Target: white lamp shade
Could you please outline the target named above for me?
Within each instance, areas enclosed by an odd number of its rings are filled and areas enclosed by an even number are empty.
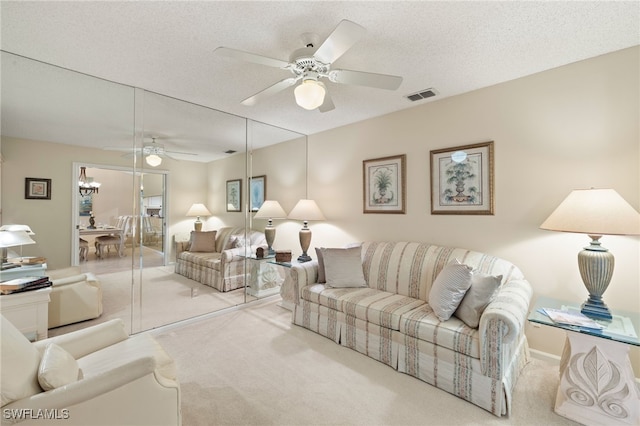
[[[30,238],[26,231],[21,230],[17,231],[0,231],[0,247],[3,248],[24,245],[31,244],[35,244],[34,240]]]
[[[286,218],[287,214],[281,206],[278,201],[272,200],[265,200],[263,204],[255,214],[254,219],[279,219]]]
[[[160,165],[162,162],[162,158],[155,154],[150,154],[145,157],[145,160],[148,165],[152,167],[156,167]]]
[[[24,231],[29,235],[35,235],[35,234],[28,225],[16,224],[7,224],[9,225],[4,225],[0,226],[0,231]]]
[[[326,219],[314,200],[301,199],[296,205],[289,214],[288,217],[290,219],[307,221],[324,220]]]
[[[211,214],[208,209],[203,205],[205,204],[197,203],[191,206],[186,215],[187,216],[191,217],[200,216],[210,216]]]
[[[591,235],[640,235],[640,214],[613,189],[586,189],[572,191],[547,219],[543,223],[539,228],[554,231],[581,233]]]
[[[323,104],[325,95],[325,88],[320,83],[312,79],[305,80],[293,90],[297,104],[303,108],[310,110],[316,109]]]

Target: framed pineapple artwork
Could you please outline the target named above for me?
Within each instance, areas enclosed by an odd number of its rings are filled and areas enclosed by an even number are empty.
[[[404,214],[406,203],[406,155],[399,155],[367,160],[363,160],[363,213],[375,213]]]

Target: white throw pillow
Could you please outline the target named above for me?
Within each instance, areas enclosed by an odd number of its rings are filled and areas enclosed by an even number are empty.
[[[217,231],[207,231],[201,232],[195,231],[191,231],[190,247],[189,251],[194,252],[215,252],[215,248],[216,236]]]
[[[465,295],[471,284],[472,268],[459,262],[456,258],[455,260],[444,267],[433,282],[429,295],[428,303],[433,310],[440,321],[445,321],[449,319],[456,310]]]
[[[471,278],[471,285],[454,314],[458,318],[471,328],[478,328],[480,318],[483,312],[490,302],[494,299],[502,280],[502,275],[497,276],[493,276],[474,271]]]
[[[50,344],[45,349],[38,371],[38,380],[42,389],[46,391],[58,388],[77,381],[82,377],[82,372],[79,367],[77,362],[69,353],[59,346],[55,344]]]
[[[326,287],[334,288],[367,287],[363,272],[361,256],[361,246],[349,248],[321,248],[326,280]]]

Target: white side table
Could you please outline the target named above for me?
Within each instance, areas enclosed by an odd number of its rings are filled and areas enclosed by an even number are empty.
[[[636,333],[640,332],[640,315],[633,313],[612,311],[613,322],[596,321],[606,327],[601,331],[554,323],[551,319],[539,312],[539,308],[552,308],[559,309],[568,304],[551,298],[539,297],[529,317],[529,321],[567,330],[567,338],[560,364],[560,384],[557,392],[555,408],[555,413],[586,425],[640,425],[640,391],[637,386],[629,357],[629,345],[640,346],[640,341]]]
[[[280,293],[280,287],[284,279],[278,267],[270,261],[276,259],[274,255],[258,258],[252,255],[246,258],[250,264],[250,284],[247,288],[247,294],[259,298],[265,297]]]
[[[16,328],[31,340],[40,340],[48,337],[48,306],[50,299],[51,287],[46,288],[5,295],[0,295],[0,313],[17,327]]]

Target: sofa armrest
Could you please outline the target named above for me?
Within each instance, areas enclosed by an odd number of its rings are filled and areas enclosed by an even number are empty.
[[[47,270],[46,274],[49,278],[52,281],[64,278],[66,277],[77,276],[82,274],[80,267],[76,266],[72,266],[74,267],[69,267],[60,269],[52,270]]]
[[[223,250],[221,254],[221,263],[227,263],[244,259],[247,256],[255,255],[257,248],[261,247],[265,249],[269,247],[265,244],[266,245],[253,245],[246,247],[240,247]]]
[[[15,401],[3,407],[4,410],[30,409],[34,411],[41,409],[62,409],[77,405],[116,390],[127,384],[147,375],[151,375],[155,378],[155,361],[153,357],[140,357],[100,374],[84,378],[68,385]],[[168,380],[163,380],[162,386],[167,386]]]
[[[185,251],[187,251],[190,245],[190,241],[177,241],[176,240],[175,245],[176,256],[182,252]]]
[[[481,365],[483,374],[497,379],[503,376],[503,370],[508,367],[505,363],[517,348],[523,335],[533,291],[527,280],[512,280],[502,286],[496,298],[487,306],[480,319],[479,330],[481,354]]]
[[[89,282],[93,285],[97,285],[97,278],[91,273],[83,273],[76,275],[68,276],[52,279],[54,278],[49,277],[52,283],[52,287],[67,285],[76,283],[81,282]]]
[[[294,303],[299,305],[300,291],[303,287],[317,283],[318,277],[318,263],[316,259],[311,261],[302,263],[292,263],[290,275],[290,283],[288,283],[291,287],[288,292],[293,295]]]
[[[76,359],[127,339],[128,335],[124,329],[124,322],[120,319],[115,319],[90,327],[65,334],[34,342],[34,346],[42,353],[48,344],[54,343],[60,346],[72,355]]]

